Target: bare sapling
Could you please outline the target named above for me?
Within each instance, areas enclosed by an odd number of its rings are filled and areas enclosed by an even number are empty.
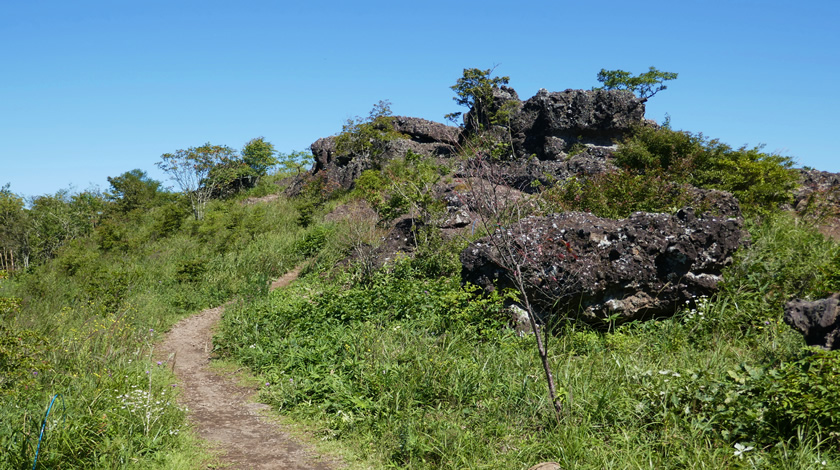
[[[474,208],[478,215],[478,222],[481,226],[496,254],[494,261],[506,271],[519,295],[523,306],[528,316],[529,324],[534,334],[537,348],[544,372],[550,399],[552,403],[556,420],[560,424],[563,411],[562,400],[557,397],[555,381],[549,361],[547,349],[547,328],[542,328],[530,299],[528,282],[523,274],[523,268],[533,257],[529,256],[528,249],[525,244],[518,243],[511,227],[520,225],[521,219],[534,210],[533,200],[527,195],[505,185],[497,167],[488,163],[489,156],[480,149],[470,149],[470,159],[466,162],[466,175],[465,182]]]

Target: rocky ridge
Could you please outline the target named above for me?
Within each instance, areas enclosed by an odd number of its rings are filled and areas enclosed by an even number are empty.
[[[684,207],[673,215],[637,213],[620,220],[605,219],[582,213],[549,214],[543,217],[527,217],[470,244],[461,254],[463,279],[489,290],[514,286],[513,270],[521,269],[526,290],[543,321],[555,314],[572,315],[596,325],[671,315],[687,302],[714,292],[733,253],[747,241],[738,202],[732,195],[718,191],[696,190],[696,207],[712,208],[708,213],[696,213],[694,207]],[[544,89],[523,102],[512,88],[495,89],[493,109],[510,109],[509,128],[485,127],[485,135],[506,134],[509,154],[490,157],[488,147],[472,139],[479,122],[486,127],[490,121],[473,109],[466,115],[463,129],[417,118],[398,116],[392,118],[394,130],[405,137],[383,142],[379,162],[403,156],[408,151],[453,163],[455,179],[436,188],[436,197],[445,202],[448,216],[437,225],[445,231],[474,230],[488,213],[506,204],[528,204],[528,194],[574,176],[593,176],[613,169],[612,156],[616,142],[629,134],[636,125],[656,125],[644,119],[645,104],[628,91],[576,90],[549,92]],[[307,178],[321,178],[345,189],[352,189],[361,172],[376,166],[366,155],[338,154],[335,137],[326,137],[311,144],[316,163]],[[802,170],[803,188],[795,197],[798,210],[818,199],[840,208],[840,178],[832,174]],[[411,252],[410,232],[421,224],[403,216],[386,238],[388,246]],[[495,198],[497,207],[487,207],[488,194]],[[302,184],[292,184],[288,192],[295,193]],[[379,253],[379,259],[392,259],[389,253]]]

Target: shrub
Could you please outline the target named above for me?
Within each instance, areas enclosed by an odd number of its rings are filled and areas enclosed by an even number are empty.
[[[615,156],[617,164],[637,174],[660,174],[677,183],[687,183],[698,187],[728,191],[734,194],[741,203],[745,212],[764,214],[777,210],[779,206],[792,201],[792,192],[798,181],[798,175],[792,170],[793,162],[790,158],[761,152],[761,147],[733,149],[717,140],[709,140],[702,135],[662,128],[638,127],[630,137],[620,144]]]
[[[654,370],[640,371],[632,376],[638,383],[638,395],[640,401],[635,410],[649,422],[660,425],[683,420],[696,428],[715,433],[727,442],[747,442],[767,446],[783,443],[806,434],[818,435],[836,444],[840,438],[834,431],[840,423],[840,404],[837,399],[840,394],[840,352],[808,351],[799,359],[766,366],[753,366],[743,364],[727,371],[726,377],[714,377],[701,370]]]
[[[636,211],[657,212],[675,212],[679,209],[693,204],[691,189],[686,185],[673,182],[661,171],[653,171],[646,174],[640,174],[625,170],[616,170],[587,178],[574,177],[542,191],[540,199],[543,212],[578,211],[590,212],[601,217],[617,219],[626,217]],[[699,214],[709,209],[704,205],[694,205]]]
[[[384,100],[374,105],[367,118],[358,117],[348,120],[335,140],[336,152],[340,155],[347,155],[351,154],[359,158],[369,158],[376,167],[383,163],[378,158],[385,150],[386,142],[405,137],[395,130],[389,101]]]

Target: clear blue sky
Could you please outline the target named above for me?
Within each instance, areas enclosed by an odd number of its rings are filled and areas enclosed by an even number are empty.
[[[645,72],[649,66],[678,73],[680,77],[648,102],[647,117],[661,122],[667,112],[674,128],[703,133],[734,146],[766,144],[765,150],[793,156],[799,164],[840,173],[840,155],[835,142],[840,134],[840,1],[731,0],[694,2],[668,1],[440,1],[251,1],[5,0],[0,8],[0,185],[10,182],[12,192],[29,196],[51,193],[63,188],[109,187],[106,178],[138,167],[171,186],[155,165],[161,154],[209,142],[239,148],[252,137],[264,136],[281,151],[304,150],[317,138],[337,133],[347,118],[366,114],[376,101],[389,99],[394,113],[442,121],[445,113],[458,111],[449,88],[467,67],[496,68],[496,74],[511,76],[511,84],[525,100],[542,87],[552,91],[596,86],[600,68]]]

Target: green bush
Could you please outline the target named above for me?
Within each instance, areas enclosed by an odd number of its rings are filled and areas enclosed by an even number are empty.
[[[323,172],[315,176],[310,176],[306,178],[300,193],[294,201],[295,206],[298,212],[298,224],[302,227],[307,227],[314,221],[326,202],[337,199],[346,192],[337,183],[331,180]]]
[[[539,199],[542,211],[547,212],[578,211],[590,212],[601,217],[617,219],[624,218],[637,211],[672,213],[685,206],[693,206],[698,213],[709,210],[706,204],[696,204],[690,187],[669,180],[666,174],[661,171],[639,174],[624,170],[617,170],[586,178],[573,177],[544,190]]]
[[[384,100],[374,105],[367,118],[358,117],[348,120],[343,127],[341,132],[335,139],[336,152],[340,155],[353,155],[357,158],[369,158],[377,168],[384,163],[379,158],[385,150],[386,145],[390,141],[405,137],[395,130],[389,101]]]
[[[640,400],[636,411],[651,423],[664,424],[682,420],[688,421],[695,428],[715,433],[728,442],[748,442],[754,445],[771,446],[805,435],[816,435],[835,444],[840,440],[840,436],[833,432],[840,423],[840,404],[837,399],[840,395],[840,357],[836,352],[813,351],[794,361],[782,362],[772,366],[758,367],[742,364],[728,371],[726,377],[714,377],[701,370],[648,370],[634,375]]]
[[[408,150],[404,156],[392,159],[377,170],[368,170],[362,173],[356,184],[351,196],[364,199],[374,208],[383,220],[392,220],[405,214],[409,214],[427,224],[440,217],[444,210],[444,203],[436,198],[433,193],[435,187],[449,171],[448,167],[437,162],[433,159]]]
[[[792,192],[798,181],[798,175],[792,170],[793,162],[790,158],[761,152],[761,147],[734,149],[720,141],[707,139],[704,135],[672,130],[668,128],[638,127],[630,137],[620,144],[615,154],[617,165],[639,174],[661,174],[671,181],[678,183],[686,183],[703,188],[724,190],[733,193],[741,203],[744,210],[751,213],[764,213],[777,210],[779,206],[792,201]]]

